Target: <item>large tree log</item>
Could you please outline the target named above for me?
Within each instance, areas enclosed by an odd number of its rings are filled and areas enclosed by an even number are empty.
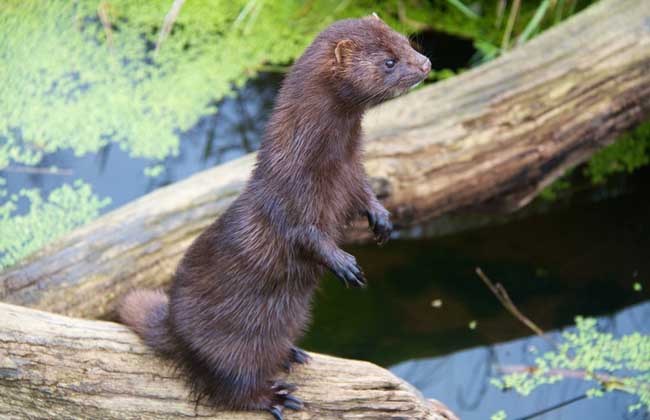
[[[603,0],[575,17],[499,59],[447,81],[420,90],[371,111],[364,123],[368,141],[366,166],[379,195],[394,216],[397,227],[403,230],[451,211],[478,207],[516,209],[526,204],[541,189],[569,167],[585,160],[597,149],[650,116],[650,0]],[[192,239],[226,208],[242,189],[255,159],[249,155],[154,192],[103,217],[41,251],[26,262],[0,275],[0,300],[85,317],[106,316],[115,297],[134,285],[149,287],[166,284],[182,254]],[[350,231],[349,240],[364,240],[366,231],[357,227]]]
[[[168,419],[195,416],[195,406],[188,396],[188,390],[166,361],[158,358],[126,327],[110,322],[76,319],[6,304],[0,304],[0,418]],[[354,418],[443,420],[456,418],[440,404],[426,400],[413,388],[386,370],[370,363],[314,354],[312,364],[297,367],[287,380],[300,386],[296,394],[307,402],[306,410],[285,416],[289,419],[337,419]],[[271,419],[270,413],[221,412],[199,405],[196,409],[196,417],[229,420]]]

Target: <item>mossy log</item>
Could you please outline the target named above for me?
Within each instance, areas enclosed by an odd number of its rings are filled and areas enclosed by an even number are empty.
[[[512,210],[524,206],[539,191],[568,168],[585,160],[595,151],[650,116],[650,0],[604,0],[502,57],[451,79],[416,91],[372,110],[364,121],[367,143],[366,166],[377,193],[392,214],[399,233],[446,213],[469,210]],[[254,162],[253,154],[204,172],[147,195],[70,234],[0,276],[0,300],[81,317],[107,317],[116,298],[133,286],[154,287],[167,284],[179,259],[194,237],[223,212],[243,188]],[[368,240],[367,230],[358,224],[349,230],[348,241]]]
[[[196,406],[188,395],[188,390],[166,361],[158,358],[127,327],[111,322],[76,319],[12,305],[0,304],[0,417],[4,419],[15,418],[46,418],[51,419],[74,418],[101,419],[165,419],[195,417],[210,419],[247,420],[272,418],[269,413],[221,412],[202,405]],[[428,419],[433,420],[456,419],[441,403],[425,399],[413,388],[386,370],[367,362],[348,360],[312,353],[313,361],[308,365],[296,367],[286,380],[299,386],[295,394],[306,401],[305,411],[295,413],[287,412],[286,419]]]

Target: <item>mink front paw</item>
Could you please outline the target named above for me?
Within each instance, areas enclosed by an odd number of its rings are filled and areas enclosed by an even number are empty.
[[[393,226],[390,220],[390,213],[382,207],[381,209],[371,210],[366,210],[366,215],[368,219],[369,226],[375,235],[375,239],[380,246],[385,244],[388,240],[393,230]]]
[[[357,263],[355,257],[343,251],[340,251],[329,268],[340,281],[347,287],[361,288],[366,286],[366,280],[363,272]]]

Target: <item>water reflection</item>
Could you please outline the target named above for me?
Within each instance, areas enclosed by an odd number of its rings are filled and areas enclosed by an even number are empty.
[[[511,391],[502,391],[490,384],[490,379],[498,374],[498,367],[518,365],[534,365],[535,354],[530,351],[533,346],[542,351],[549,350],[549,344],[539,337],[528,337],[509,342],[462,351],[443,357],[406,361],[390,368],[394,373],[408,381],[422,391],[425,396],[443,401],[464,420],[483,420],[502,409],[506,411],[509,419],[520,419],[558,404],[584,395],[587,390],[594,387],[594,383],[575,379],[566,379],[557,384],[541,386],[526,398]],[[568,405],[535,418],[540,420],[581,419],[601,420],[624,419],[650,419],[650,413],[642,412],[628,413],[627,407],[639,401],[623,392],[612,392],[601,398],[581,399]],[[616,336],[631,334],[636,331],[650,335],[650,302],[647,301],[622,311],[613,316],[601,318],[599,322],[599,330],[612,333]],[[560,332],[555,331],[550,335],[558,340]]]

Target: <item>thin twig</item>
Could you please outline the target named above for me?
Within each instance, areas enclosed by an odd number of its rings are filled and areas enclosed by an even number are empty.
[[[537,326],[534,322],[524,315],[511,300],[505,288],[499,283],[495,284],[485,275],[481,269],[477,267],[475,271],[481,279],[497,298],[504,307],[508,311],[519,320],[536,334],[548,342],[554,347],[557,347],[557,343],[547,336],[541,328]]]
[[[109,50],[113,51],[113,40],[112,23],[111,25],[109,10],[111,6],[107,1],[101,1],[98,6],[97,11],[98,16],[103,26],[107,41],[107,45]]]
[[[159,32],[158,39],[156,43],[155,49],[154,53],[157,54],[163,42],[167,37],[170,33],[183,5],[186,0],[174,0],[172,5],[163,22],[163,24]]]
[[[607,374],[562,368],[552,368],[545,371],[545,376],[560,376],[564,378],[568,378],[586,380],[590,378],[598,382],[604,388],[610,390],[616,390],[629,392],[629,384],[626,388],[625,380],[619,377]],[[526,373],[533,374],[539,371],[538,366],[522,365],[500,365],[495,368],[502,374],[517,373]],[[625,378],[628,381],[633,378]]]
[[[10,166],[0,170],[3,171],[17,173],[40,174],[52,175],[69,176],[73,175],[73,171],[69,169],[62,169],[54,167],[45,168],[41,167],[12,166]]]
[[[562,402],[535,412],[516,419],[514,420],[529,420],[542,415],[547,414],[560,408],[562,408],[568,405],[584,399],[588,397],[587,392],[576,397],[566,400]]]

